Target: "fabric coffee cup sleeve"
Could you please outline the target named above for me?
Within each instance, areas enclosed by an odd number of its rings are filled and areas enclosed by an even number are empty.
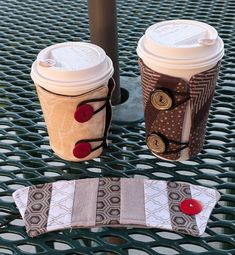
[[[110,79],[108,86],[101,86],[82,95],[72,96],[62,95],[51,92],[40,86],[36,85],[37,92],[40,102],[49,135],[50,146],[57,155],[63,159],[71,161],[76,161],[89,160],[98,157],[102,152],[104,147],[107,145],[106,140],[107,133],[110,125],[112,112],[110,98],[115,85],[113,79]]]
[[[206,130],[207,121],[210,108],[214,93],[217,78],[220,66],[220,62],[212,68],[206,71],[193,75],[189,81],[182,78],[167,75],[154,71],[145,64],[142,59],[139,59],[144,100],[144,107],[146,134],[146,142],[150,151],[155,155],[170,160],[179,160],[183,150],[187,150],[187,155],[183,160],[193,158],[201,151],[203,147]],[[182,140],[184,132],[190,133],[186,142]],[[186,114],[190,114],[190,123],[185,121]]]
[[[97,178],[66,181],[61,181],[31,186],[17,190],[13,194],[13,198],[19,210],[25,224],[27,234],[31,237],[35,237],[44,233],[66,229],[77,228],[107,227],[123,227],[156,228],[186,234],[193,236],[199,236],[203,234],[206,228],[208,221],[213,209],[220,197],[219,192],[214,189],[190,184],[185,182],[170,182],[158,180],[133,179],[113,177]]]

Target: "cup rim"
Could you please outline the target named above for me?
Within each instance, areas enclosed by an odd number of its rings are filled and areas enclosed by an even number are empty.
[[[32,65],[31,72],[31,77],[35,84],[37,84],[50,91],[57,93],[62,93],[59,91],[63,91],[63,94],[66,89],[70,90],[76,90],[76,94],[77,94],[79,90],[80,87],[81,93],[84,93],[84,91],[88,91],[92,89],[94,89],[104,84],[113,76],[114,70],[111,59],[107,56],[106,57],[106,63],[108,67],[107,72],[102,75],[97,78],[97,77],[82,82],[80,81],[57,81],[46,78],[39,75],[35,66],[36,64],[37,66],[37,61],[34,61]],[[70,92],[69,94],[74,94]]]
[[[143,35],[139,40],[138,45],[136,51],[137,51],[137,55],[142,59],[147,62],[153,62],[153,64],[157,66],[158,65],[162,67],[178,69],[183,69],[181,68],[188,69],[201,68],[207,66],[208,66],[221,60],[224,55],[224,45],[223,41],[219,36],[218,39],[220,46],[220,50],[218,51],[213,55],[209,55],[208,57],[201,58],[187,59],[189,60],[181,59],[174,59],[166,58],[149,53],[144,47],[144,43],[145,35]]]

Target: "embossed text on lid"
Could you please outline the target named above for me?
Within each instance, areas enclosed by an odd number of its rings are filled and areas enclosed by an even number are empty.
[[[104,60],[105,56],[105,54],[103,50],[98,49],[93,46],[80,44],[79,46],[77,45],[72,45],[68,44],[63,47],[60,47],[52,48],[50,52],[48,53],[50,54],[52,59],[54,59],[56,63],[56,67],[61,69],[62,70],[71,71],[75,71],[90,68],[93,66],[97,65]]]
[[[218,35],[217,30],[208,24],[202,22],[191,20],[171,20],[159,22],[154,24],[147,29],[144,36],[141,37],[138,43],[137,52],[138,56],[150,67],[154,70],[159,68],[176,69],[182,70],[187,69],[204,68],[202,67],[213,65],[219,61],[223,57],[224,51],[224,47],[222,39]]]
[[[167,45],[172,47],[181,48],[190,47],[199,45],[199,39],[205,39],[216,40],[218,36],[217,32],[214,28],[207,24],[200,22],[196,21],[184,20],[175,20],[173,21],[169,21],[157,23],[157,24],[152,26],[146,31],[146,35],[150,37],[155,42],[163,45]]]

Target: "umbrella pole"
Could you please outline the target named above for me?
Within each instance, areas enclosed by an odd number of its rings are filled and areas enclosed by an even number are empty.
[[[120,88],[119,64],[118,57],[118,44],[117,21],[117,17],[116,0],[88,0],[88,5],[89,23],[91,38],[91,42],[98,45],[104,49],[106,53],[112,60],[114,67],[114,79],[116,83],[116,87],[112,95],[113,115],[112,122],[119,124],[127,124],[138,123],[144,120],[143,113],[143,103],[141,87],[140,82],[140,77],[121,77],[121,82],[122,88]]]
[[[121,103],[121,99],[120,82],[119,72],[118,49],[118,37],[117,28],[116,5],[116,0],[88,0],[89,25],[90,28],[91,42],[103,48],[108,56],[111,58],[114,66],[114,73],[113,77],[116,83],[116,86],[112,96],[112,104],[116,105]]]

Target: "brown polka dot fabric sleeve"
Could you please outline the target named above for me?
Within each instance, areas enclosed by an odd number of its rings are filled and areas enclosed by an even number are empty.
[[[146,141],[149,148],[153,154],[165,159],[174,160],[180,160],[181,152],[185,148],[188,150],[189,158],[193,158],[202,150],[206,129],[206,125],[216,83],[220,64],[219,63],[214,67],[204,72],[195,75],[188,81],[181,78],[174,77],[156,72],[145,65],[143,61],[139,59],[140,70],[141,74],[144,102],[146,137]],[[186,128],[190,128],[190,135],[188,141],[181,143],[183,134],[187,130],[183,130],[186,112],[188,105],[190,105],[191,125],[186,125]]]
[[[145,115],[146,139],[152,134],[155,133],[159,134],[164,137],[165,143],[167,143],[166,151],[163,153],[158,153],[158,155],[171,160],[177,160],[180,156],[181,145],[180,144],[181,140],[183,123],[187,100],[186,100],[189,90],[188,84],[184,79],[169,76],[158,73],[152,70],[145,65],[141,59],[139,61],[141,73],[143,93],[144,97]],[[179,106],[172,108],[168,110],[159,110],[154,107],[151,101],[151,93],[158,89],[162,89],[170,91],[173,102],[173,106],[179,103]],[[149,149],[155,154],[153,147]]]

